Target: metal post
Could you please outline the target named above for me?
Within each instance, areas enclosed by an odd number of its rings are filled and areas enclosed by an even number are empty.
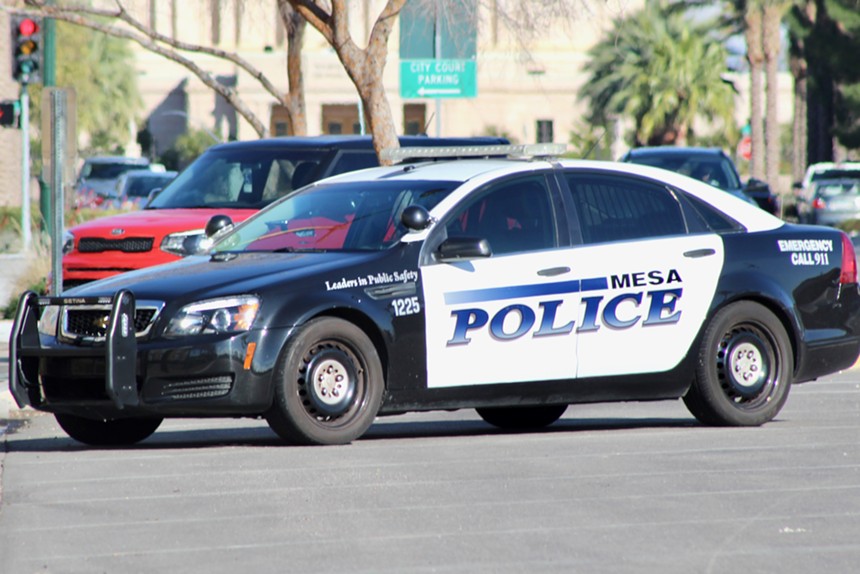
[[[434,55],[436,63],[442,58],[441,41],[440,16],[440,8],[438,4],[434,5],[435,15],[435,20]],[[441,126],[442,108],[441,98],[437,97],[435,100],[435,106],[436,110],[435,117],[435,123],[436,137],[441,137],[442,125]]]
[[[52,18],[45,18],[44,23],[44,43],[42,84],[46,88],[56,85],[56,21]],[[43,232],[50,232],[50,223],[52,219],[50,208],[51,188],[47,181],[43,170],[38,176],[40,188],[40,199],[39,204],[41,216],[41,228]],[[55,0],[48,0],[47,5],[53,5]]]
[[[50,210],[52,223],[51,228],[52,283],[51,294],[56,296],[62,292],[63,273],[62,264],[62,256],[64,225],[64,187],[63,183],[65,152],[66,152],[67,120],[66,92],[58,89],[50,89],[51,117],[51,166],[50,175],[51,201]]]
[[[22,153],[22,196],[21,227],[23,247],[23,252],[29,252],[32,241],[30,203],[30,148],[29,125],[29,97],[26,83],[22,83],[20,95],[21,109]]]

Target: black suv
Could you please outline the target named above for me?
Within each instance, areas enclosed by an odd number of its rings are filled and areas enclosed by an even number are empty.
[[[652,166],[678,172],[706,182],[747,201],[753,200],[759,207],[775,215],[779,215],[779,201],[766,182],[753,178],[744,183],[741,179],[735,164],[727,154],[718,148],[659,146],[634,148],[627,152],[619,161]]]

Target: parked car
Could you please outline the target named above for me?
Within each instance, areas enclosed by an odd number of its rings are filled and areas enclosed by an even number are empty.
[[[574,403],[682,399],[692,415],[706,425],[758,426],[779,414],[793,386],[852,366],[860,353],[860,298],[854,248],[846,233],[830,227],[790,224],[709,185],[666,170],[631,164],[559,159],[565,146],[512,146],[512,158],[424,162],[362,170],[319,181],[290,194],[225,233],[207,254],[82,285],[57,298],[23,294],[11,337],[10,388],[18,404],[53,413],[67,435],[88,444],[131,444],[152,435],[165,417],[263,417],[284,440],[297,444],[344,444],[362,436],[378,415],[471,408],[490,424],[507,429],[534,429],[551,425]],[[428,150],[448,157],[452,150]]]
[[[839,185],[834,182],[844,181],[851,188],[850,182],[860,180],[860,162],[819,162],[809,166],[802,181],[793,183],[794,202],[786,212],[801,222],[817,222],[820,211],[832,209],[827,206],[827,198],[820,194],[820,185],[824,182],[833,182],[833,186]],[[845,197],[837,200],[836,205],[832,207],[833,213],[824,216],[824,220],[839,222],[851,217],[850,198]],[[829,192],[835,192],[837,187],[831,187]],[[829,191],[825,189],[825,195]]]
[[[93,220],[77,226],[68,231],[64,240],[63,289],[120,273],[173,261],[198,252],[205,237],[204,228],[212,215],[223,214],[238,223],[273,201],[309,183],[328,176],[379,165],[370,136],[348,136],[289,137],[225,143],[211,147],[184,170],[141,210]],[[507,139],[492,137],[464,138],[432,138],[424,136],[404,136],[399,139],[402,146],[433,146],[507,144]]]
[[[671,170],[701,180],[747,201],[751,200],[767,212],[778,216],[780,209],[779,201],[766,182],[753,178],[743,182],[733,161],[724,151],[718,148],[661,146],[635,148],[630,150],[619,160]]]
[[[860,219],[860,176],[853,179],[819,179],[811,183],[811,200],[798,203],[798,217],[801,222],[806,223],[836,226],[848,220]]]
[[[176,177],[178,172],[172,171],[132,170],[121,175],[117,181],[115,193],[116,197],[115,201],[118,207],[125,208],[139,208],[144,206],[153,194],[162,190]]]
[[[77,207],[108,207],[113,205],[117,180],[124,173],[131,170],[149,169],[151,164],[149,158],[117,156],[96,156],[85,159],[80,169],[75,187],[75,197],[74,202]]]

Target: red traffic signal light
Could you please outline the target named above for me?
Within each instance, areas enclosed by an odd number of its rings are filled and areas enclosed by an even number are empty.
[[[18,35],[27,37],[36,34],[40,29],[39,23],[35,20],[31,18],[23,18],[18,24]]]
[[[22,84],[26,84],[39,82],[42,64],[41,35],[41,20],[33,17],[17,15],[13,15],[10,20],[12,27],[11,31],[12,39],[12,67],[14,79]]]

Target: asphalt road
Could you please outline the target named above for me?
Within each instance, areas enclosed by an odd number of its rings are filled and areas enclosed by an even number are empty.
[[[3,574],[125,572],[497,573],[501,572],[826,573],[857,572],[860,548],[860,370],[794,388],[780,419],[757,429],[721,429],[698,426],[679,402],[573,406],[563,419],[544,432],[513,434],[493,430],[470,411],[406,415],[379,420],[364,439],[343,447],[302,448],[285,446],[259,421],[172,420],[136,448],[88,449],[64,437],[50,416],[37,415],[13,424],[1,439],[0,570]]]

